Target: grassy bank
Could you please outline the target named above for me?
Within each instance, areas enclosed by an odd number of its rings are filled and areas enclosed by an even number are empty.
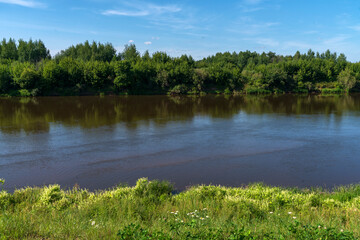
[[[241,188],[234,188],[215,186],[196,186],[178,194],[174,194],[172,186],[168,182],[150,181],[143,179],[139,179],[135,187],[119,187],[109,190],[92,193],[82,189],[75,188],[64,191],[57,185],[40,188],[27,188],[17,190],[13,193],[7,193],[3,190],[0,194],[0,239],[356,239],[360,237],[360,185],[337,188],[330,192],[319,189],[287,189],[256,184]]]

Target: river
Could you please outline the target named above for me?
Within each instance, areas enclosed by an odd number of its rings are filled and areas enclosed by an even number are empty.
[[[329,187],[360,182],[360,94],[336,96],[300,95],[240,96],[207,95],[202,97],[184,96],[129,96],[73,97],[7,98],[0,98],[0,177],[6,180],[4,188],[10,191],[26,186],[40,186],[57,183],[66,188],[70,188],[77,184],[81,187],[92,190],[109,188],[124,183],[133,185],[139,177],[170,180],[180,191],[193,184],[210,184],[232,186],[239,186],[255,182],[263,182],[268,185],[305,187],[318,186]]]

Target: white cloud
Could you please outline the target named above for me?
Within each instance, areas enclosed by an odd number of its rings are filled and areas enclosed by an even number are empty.
[[[159,37],[152,37],[153,40],[159,40],[161,38]]]
[[[108,10],[101,13],[104,15],[112,15],[129,16],[137,17],[140,16],[145,16],[149,15],[149,12],[147,11],[122,11],[112,10]]]
[[[272,30],[273,27],[278,25],[281,23],[275,22],[258,22],[249,17],[243,17],[237,22],[235,22],[231,28],[230,28],[226,30],[230,32],[239,33],[245,35],[258,35],[263,34]]]
[[[128,43],[130,43],[130,44],[135,42],[133,41],[135,40],[129,40]]]
[[[45,5],[44,4],[32,1],[24,0],[0,0],[0,3],[10,4],[22,6],[24,7],[37,8],[45,7]]]
[[[242,11],[245,13],[247,13],[256,12],[265,9],[260,7],[252,8],[246,7],[242,7]]]
[[[285,49],[292,48],[296,48],[298,50],[303,50],[310,49],[315,46],[304,42],[298,41],[287,41],[286,43],[285,41],[283,45]]]
[[[102,12],[103,15],[111,15],[128,16],[137,17],[153,15],[159,15],[167,13],[174,13],[179,12],[183,9],[175,5],[161,5],[149,4],[142,2],[141,3],[135,4],[126,4],[129,5],[128,9],[122,10],[117,10],[113,9],[107,10]]]
[[[153,43],[151,41],[147,41],[143,43],[146,45],[151,45]]]
[[[162,6],[151,4],[147,6],[149,7],[148,8],[153,11],[160,14],[163,13],[168,12],[173,13],[178,12],[182,10],[181,8],[175,5],[170,5]]]
[[[324,40],[323,43],[323,44],[331,46],[342,44],[344,44],[344,41],[348,39],[350,37],[346,35],[340,35],[338,36]]]
[[[254,5],[255,5],[260,3],[264,0],[245,0],[243,1],[245,4]]]
[[[269,38],[258,38],[257,40],[256,38],[256,43],[267,46],[274,47],[278,46],[279,44],[279,42],[273,39]]]
[[[357,25],[348,27],[349,28],[356,31],[360,31],[360,25]]]
[[[310,35],[314,34],[318,34],[320,32],[315,30],[314,30],[311,30],[303,32],[303,34]]]

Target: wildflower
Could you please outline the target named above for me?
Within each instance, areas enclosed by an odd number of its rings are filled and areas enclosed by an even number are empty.
[[[288,212],[288,214],[292,214],[292,212]]]
[[[207,208],[203,208],[203,210],[207,210]]]
[[[174,212],[169,212],[172,214],[174,214]]]
[[[294,219],[296,219],[295,215],[293,218]]]
[[[92,221],[91,224],[92,226],[95,225],[95,221]]]
[[[209,218],[209,216],[206,216],[206,218]]]
[[[194,211],[197,212],[197,210]]]
[[[319,224],[318,228],[320,229],[321,227]]]
[[[201,217],[200,220],[204,220],[205,219]]]
[[[340,231],[343,232],[345,230],[341,229]]]
[[[190,216],[193,217],[194,217],[194,215]]]
[[[182,223],[185,221],[181,220]]]
[[[273,214],[273,212],[268,212],[271,214]]]
[[[324,229],[327,229],[325,226]]]
[[[177,212],[173,213],[176,215],[179,213]]]

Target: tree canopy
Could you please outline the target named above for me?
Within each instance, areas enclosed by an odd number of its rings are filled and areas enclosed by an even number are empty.
[[[360,90],[360,63],[352,63],[347,61],[345,55],[334,53],[329,50],[323,53],[314,52],[310,49],[305,53],[297,52],[293,55],[286,56],[278,55],[274,52],[260,53],[248,51],[219,53],[196,61],[190,55],[184,55],[177,57],[171,57],[166,52],[140,53],[134,44],[125,45],[123,52],[119,52],[109,43],[86,42],[67,48],[51,58],[49,51],[41,40],[34,40],[25,41],[21,39],[17,42],[13,39],[3,39],[0,44],[0,95],[64,95],[95,94],[101,92],[117,94],[199,94],[204,92],[213,93],[280,93],[293,92],[297,93],[318,92],[330,93],[356,91]]]

